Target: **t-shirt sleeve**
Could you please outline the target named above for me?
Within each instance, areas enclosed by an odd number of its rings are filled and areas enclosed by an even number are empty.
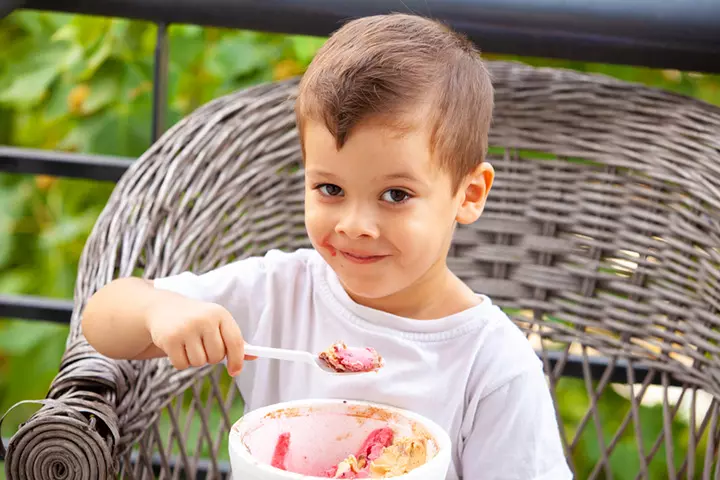
[[[462,453],[462,470],[464,480],[567,480],[573,478],[565,458],[551,396],[542,370],[538,365],[516,376],[478,401],[473,415],[467,420],[472,422]]]
[[[234,262],[200,275],[188,271],[175,275],[153,279],[155,288],[171,291],[195,299],[218,304],[227,309],[238,324],[246,341],[251,343],[254,335],[267,298],[266,265],[267,257],[252,257]]]

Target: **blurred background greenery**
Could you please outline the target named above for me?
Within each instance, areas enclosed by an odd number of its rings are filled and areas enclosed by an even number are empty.
[[[146,22],[33,12],[17,12],[0,21],[0,145],[5,145],[133,157],[139,156],[150,144],[153,54],[157,27]],[[31,294],[72,299],[78,260],[88,234],[114,186],[110,183],[0,173],[0,294]],[[301,74],[324,39],[182,25],[170,27],[169,103],[168,124],[173,123],[207,101],[240,88]],[[43,398],[58,367],[68,331],[67,326],[0,318],[0,415],[19,400]],[[535,65],[546,65],[600,73],[671,90],[720,105],[720,76],[675,71],[485,54],[486,58],[519,60]],[[582,417],[588,402],[582,381],[563,380],[561,416],[571,425]],[[638,462],[631,435],[613,458],[614,478],[634,478]],[[580,443],[576,460],[581,473],[601,455],[592,425]],[[627,409],[627,402],[618,394],[605,395],[602,407],[608,422],[621,422],[615,412]],[[644,416],[649,439],[655,439],[662,428],[661,407],[647,406]],[[7,439],[32,411],[20,408],[10,415],[1,434]],[[687,440],[687,424],[677,424],[676,454],[680,455]],[[664,452],[653,465],[653,478],[664,478]]]

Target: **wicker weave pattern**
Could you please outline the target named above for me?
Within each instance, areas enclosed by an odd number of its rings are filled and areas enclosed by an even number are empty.
[[[720,350],[720,110],[700,102],[602,77],[502,63],[492,63],[497,107],[491,138],[491,161],[498,175],[483,218],[474,225],[458,229],[449,264],[472,288],[490,295],[525,329],[545,360],[553,394],[561,397],[565,387],[559,373],[570,354],[583,359],[587,402],[564,439],[571,464],[580,444],[595,435],[600,455],[587,478],[612,478],[609,462],[626,435],[643,438],[639,404],[653,389],[632,379],[623,391],[631,406],[625,411],[609,413],[618,421],[600,436],[608,415],[598,407],[598,399],[619,394],[608,382],[609,369],[598,383],[589,378],[594,354],[610,358],[610,366],[642,363],[658,374],[667,388],[673,380],[683,388],[662,393],[663,424],[652,443],[640,445],[637,478],[650,478],[654,464],[666,464],[671,478],[709,478],[718,464],[720,379]],[[123,177],[89,238],[81,261],[73,322],[66,355],[48,396],[59,401],[45,406],[11,439],[6,468],[11,478],[97,478],[120,471],[125,478],[149,478],[151,454],[160,458],[163,478],[180,478],[169,462],[174,451],[180,451],[179,465],[193,471],[203,448],[213,470],[231,421],[235,391],[217,368],[177,372],[165,361],[113,362],[98,356],[85,342],[79,330],[80,311],[91,293],[115,277],[136,274],[153,277],[190,269],[201,272],[235,259],[263,253],[271,248],[291,249],[309,245],[304,232],[302,167],[292,108],[297,80],[246,89],[207,104],[169,130]],[[673,421],[683,412],[672,393],[690,407],[690,435],[686,455],[673,452]],[[164,438],[157,420],[163,408],[170,423],[170,437]],[[193,420],[201,426],[191,445],[188,435]],[[223,405],[221,418],[210,419],[211,406]],[[70,474],[80,460],[93,468]],[[549,367],[550,351],[560,358],[554,370]],[[183,396],[191,411],[181,414]],[[130,455],[138,455],[135,467],[130,467]]]

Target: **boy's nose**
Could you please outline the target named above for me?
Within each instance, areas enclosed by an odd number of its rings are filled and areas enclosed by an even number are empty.
[[[369,212],[358,211],[358,209],[347,209],[341,216],[336,225],[335,229],[336,233],[345,235],[350,238],[356,238],[367,237],[375,239],[379,237],[379,229],[373,215]]]

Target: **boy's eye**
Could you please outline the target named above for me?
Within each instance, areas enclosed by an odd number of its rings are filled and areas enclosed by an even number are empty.
[[[317,188],[323,195],[332,197],[342,195],[342,188],[336,185],[332,184],[321,184]]]
[[[401,203],[405,201],[410,198],[410,194],[402,190],[396,189],[391,189],[384,192],[382,196],[383,200],[389,203]]]

